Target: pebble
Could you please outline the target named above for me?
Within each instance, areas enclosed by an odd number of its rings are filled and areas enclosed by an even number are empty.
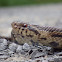
[[[62,52],[60,52],[55,55],[59,56],[62,56]]]
[[[9,52],[7,53],[11,54],[9,55],[14,54],[14,52],[9,50]]]
[[[46,56],[45,55],[45,53],[39,52],[37,54],[36,52],[35,58],[38,58]]]
[[[28,51],[30,50],[30,47],[26,42],[23,46],[23,50]]]
[[[42,60],[42,62],[48,62],[48,60]]]
[[[6,39],[0,39],[0,51],[3,50],[5,50],[7,48],[8,42]]]
[[[47,52],[48,51],[51,51],[53,49],[50,47],[46,47]]]
[[[20,45],[19,44],[16,50],[17,53],[21,53],[22,51],[22,46]]]
[[[4,51],[0,51],[0,56],[3,55],[8,55],[8,54],[7,50],[6,52]]]
[[[30,50],[32,51],[28,53],[31,53],[29,54],[31,57],[31,59],[35,59],[35,55],[38,53],[37,49],[32,49],[34,50]]]
[[[3,59],[11,57],[8,55],[0,55],[0,59]]]
[[[18,46],[17,44],[13,43],[12,42],[9,46],[9,50],[14,51],[12,52],[16,52],[16,50]]]
[[[62,62],[62,58],[60,59],[61,58],[56,58],[55,57],[54,62]]]
[[[52,57],[48,57],[47,60],[48,58],[48,62],[54,62],[54,58]]]

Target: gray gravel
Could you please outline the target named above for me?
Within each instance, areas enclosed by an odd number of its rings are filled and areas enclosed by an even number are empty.
[[[6,61],[7,62],[8,61],[8,62],[15,61],[19,62],[20,60],[21,62],[61,62],[62,61],[62,51],[61,52],[54,52],[53,54],[51,47],[47,47],[47,46],[38,46],[38,47],[35,47],[35,46],[29,45],[26,43],[24,45],[19,45],[13,42],[7,41],[6,39],[0,39],[0,44],[3,45],[3,46],[0,47],[0,62],[2,61],[2,62],[5,62]],[[4,45],[8,45],[6,47]],[[52,53],[52,54],[48,54],[48,53]],[[4,48],[1,50],[1,48]],[[9,43],[7,44],[7,42]],[[34,47],[32,48],[32,47]],[[2,41],[3,40],[3,41]],[[3,47],[4,46],[4,47]]]

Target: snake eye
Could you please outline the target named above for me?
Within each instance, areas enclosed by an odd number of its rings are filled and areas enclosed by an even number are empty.
[[[27,27],[27,24],[24,24],[23,27]]]
[[[17,28],[17,24],[15,23],[14,22],[14,27]]]

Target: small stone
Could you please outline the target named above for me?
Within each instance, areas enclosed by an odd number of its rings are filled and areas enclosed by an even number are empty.
[[[44,52],[45,54],[52,55],[53,53],[53,51],[51,47],[44,46],[40,47],[39,45],[38,49],[39,47],[38,51],[40,52]]]
[[[48,57],[48,62],[54,62],[54,57]]]
[[[14,52],[16,52],[16,50],[18,46],[17,44],[13,43],[9,45],[9,49]]]
[[[8,52],[11,57],[14,53],[13,51],[12,51],[10,51]]]
[[[0,59],[3,59],[11,57],[8,55],[0,55]]]
[[[35,61],[38,62],[40,62],[40,60]]]
[[[2,51],[0,51],[0,55],[8,55],[8,52]]]
[[[7,46],[1,44],[0,47],[0,51],[5,50]]]
[[[22,46],[20,45],[19,44],[16,50],[17,53],[21,53],[22,51]]]
[[[47,51],[49,51],[53,48],[50,47],[46,47]]]
[[[30,50],[30,46],[26,43],[23,45],[23,49],[26,51]]]
[[[60,52],[55,55],[59,56],[62,56],[62,52]]]
[[[0,39],[0,44],[8,45],[8,41],[5,39]]]
[[[48,62],[48,60],[42,60],[42,62]]]
[[[6,49],[7,50],[0,51],[0,58],[2,59],[10,57],[9,51]]]
[[[23,50],[21,50],[21,54],[23,54],[23,55],[27,53]]]
[[[44,57],[45,55],[45,53],[39,52],[35,55],[35,59],[36,58]]]
[[[0,51],[5,50],[7,48],[8,42],[6,39],[0,39]]]
[[[39,53],[37,49],[31,49],[31,51],[30,49],[26,55],[26,56],[30,56],[28,57],[32,59],[38,58],[42,55],[39,55],[40,51]]]
[[[62,62],[62,59],[58,58],[56,58],[55,57],[54,62]]]

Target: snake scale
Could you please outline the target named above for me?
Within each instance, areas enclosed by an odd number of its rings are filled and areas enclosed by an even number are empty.
[[[33,25],[21,22],[12,22],[11,26],[12,25],[11,39],[13,39],[11,40],[19,44],[29,43],[27,44],[32,45],[43,45],[50,46],[54,48],[62,48],[62,29],[55,28],[51,27],[42,27],[37,25]]]
[[[42,25],[42,27],[38,25],[34,25],[26,23],[20,22],[12,22],[11,25],[12,26],[11,37],[7,37],[3,36],[4,37],[0,36],[0,38],[4,38],[8,40],[10,40],[17,43],[23,45],[21,44],[28,43],[30,45],[36,46],[35,45],[37,46],[40,45],[51,46],[53,48],[57,48],[62,49],[62,29],[60,29],[52,27],[43,27]]]

